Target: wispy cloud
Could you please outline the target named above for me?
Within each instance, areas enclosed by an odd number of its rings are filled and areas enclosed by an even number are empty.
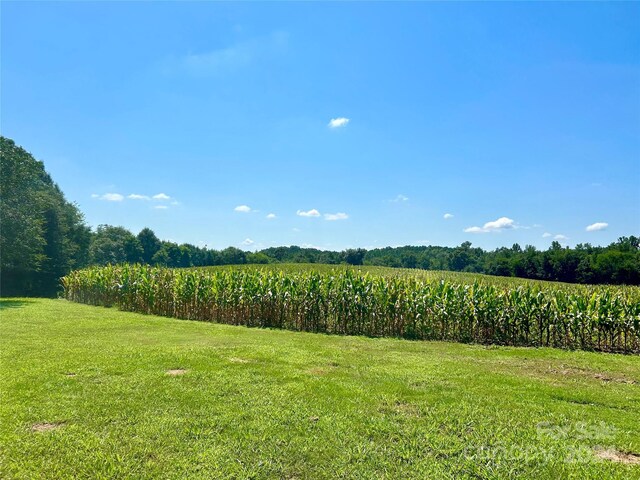
[[[276,31],[267,36],[254,38],[221,48],[201,53],[191,53],[183,57],[178,63],[177,68],[195,76],[213,76],[240,70],[260,60],[273,58],[285,51],[288,43],[289,36],[286,32]],[[176,69],[175,64],[171,69]]]
[[[464,232],[469,233],[481,233],[500,232],[504,230],[511,229],[515,229],[515,221],[507,217],[501,217],[496,220],[488,222],[483,225],[483,227],[474,226],[464,229]]]
[[[269,219],[274,219],[278,217],[273,213],[270,213],[266,215],[266,218]]]
[[[126,197],[133,200],[150,200],[150,197],[146,195],[135,194],[131,194]]]
[[[609,226],[608,223],[602,222],[597,222],[587,226],[585,230],[588,232],[591,232],[604,230]]]
[[[553,237],[553,239],[559,241],[565,241],[569,239],[570,238],[562,234],[558,234]]]
[[[160,200],[162,201],[171,199],[172,198],[164,193],[159,193],[151,197],[155,200]]]
[[[316,209],[312,209],[307,211],[299,210],[297,211],[297,215],[303,217],[317,217],[321,216],[320,212]]]
[[[350,121],[350,119],[345,117],[339,117],[337,118],[331,119],[328,125],[328,127],[333,129],[338,128],[340,128],[346,126]]]
[[[331,214],[324,214],[324,216],[325,220],[330,221],[345,220],[349,218],[349,217],[346,213],[340,212],[339,213]]]
[[[169,208],[165,205],[157,205],[152,208],[160,210],[165,210]]]
[[[113,202],[120,202],[124,200],[124,196],[118,193],[107,193],[102,195],[94,194],[91,195],[92,198],[97,198],[101,200]]]
[[[248,238],[246,238],[241,244],[245,246],[253,245],[255,243],[252,239]]]
[[[544,232],[546,233],[543,233],[542,237],[544,238],[548,238],[552,236],[552,234],[548,232]]]
[[[443,216],[444,219],[446,220],[450,219],[454,217],[454,215],[450,213],[445,213]]]
[[[252,211],[250,207],[246,205],[239,205],[234,208],[234,211],[244,213],[248,213]]]
[[[410,198],[405,195],[401,194],[398,194],[395,198],[390,201],[393,202],[398,203],[403,202],[407,202],[409,199]]]

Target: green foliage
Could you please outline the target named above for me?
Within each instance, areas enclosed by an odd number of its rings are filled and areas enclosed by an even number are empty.
[[[489,282],[457,283],[438,276],[392,275],[373,275],[352,269],[310,270],[286,273],[272,269],[173,270],[136,265],[123,265],[74,271],[63,279],[66,299],[96,305],[115,305],[124,310],[182,318],[232,324],[340,334],[395,337],[526,346],[545,346],[627,352],[640,352],[640,289],[632,287],[597,287],[519,282],[505,279],[497,285]]]
[[[143,252],[142,255],[142,261],[145,263],[150,264],[154,263],[153,258],[160,249],[162,245],[161,242],[155,234],[150,228],[145,228],[140,231],[137,237]]]
[[[362,265],[363,263],[366,252],[366,250],[361,248],[357,249],[349,249],[344,252],[344,259],[347,264],[354,265]]]
[[[44,165],[9,139],[0,136],[0,228],[1,273],[2,295],[31,295],[54,296],[59,286],[58,279],[71,270],[87,265],[87,255],[90,238],[90,231],[77,207],[66,201],[63,194],[44,169]]]
[[[101,265],[114,264],[128,262],[130,263],[141,262],[144,252],[139,239],[126,229],[122,227],[117,227],[106,225],[100,225],[92,239],[90,247],[90,258],[92,264]]]

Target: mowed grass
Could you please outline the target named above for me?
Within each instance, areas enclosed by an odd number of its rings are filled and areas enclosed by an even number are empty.
[[[546,349],[516,348],[334,336],[228,326],[141,315],[57,300],[15,299],[2,301],[0,347],[0,478],[286,478],[290,479],[325,478],[549,478],[640,478],[640,465],[616,461],[636,462],[631,453],[640,453],[640,357]],[[614,460],[602,460],[595,454],[606,449]]]

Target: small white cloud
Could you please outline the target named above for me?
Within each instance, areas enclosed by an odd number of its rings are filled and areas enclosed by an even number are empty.
[[[301,231],[299,228],[294,227],[293,229],[292,227],[292,231],[297,233]]]
[[[446,220],[450,219],[454,217],[454,215],[449,213],[445,213],[443,216],[444,219]]]
[[[247,246],[251,245],[255,243],[252,239],[248,238],[241,242],[241,244]]]
[[[544,238],[548,238],[552,236],[552,234],[548,232],[544,232],[546,233],[543,233],[542,237]]]
[[[331,214],[325,214],[324,216],[325,220],[330,221],[345,220],[349,218],[349,217],[346,213],[340,212],[339,213]]]
[[[148,200],[150,199],[149,196],[145,195],[135,194],[129,194],[127,198],[134,200]]]
[[[558,234],[553,237],[553,239],[559,241],[564,241],[568,240],[568,237],[564,235],[560,234]]]
[[[100,196],[100,195],[93,193],[95,194],[91,194],[91,198],[99,198]]]
[[[464,232],[469,233],[479,233],[500,232],[507,229],[512,229],[516,227],[514,220],[507,217],[501,217],[496,220],[485,223],[483,227],[479,227],[475,226],[464,229]]]
[[[120,202],[124,200],[124,196],[120,194],[116,193],[106,193],[99,198],[102,200],[109,201]]]
[[[246,213],[251,212],[251,208],[249,206],[245,205],[239,205],[234,208],[234,211],[239,212]]]
[[[586,231],[589,232],[599,231],[604,230],[609,226],[608,223],[602,222],[596,222],[586,227]]]
[[[169,208],[168,207],[164,205],[158,205],[154,206],[154,209],[164,210]]]
[[[328,125],[331,128],[338,128],[346,126],[350,121],[350,119],[349,118],[341,117],[337,117],[339,118],[331,119]]]
[[[160,193],[155,195],[152,198],[156,200],[169,200],[172,198],[164,193]]]
[[[322,214],[316,209],[312,209],[307,211],[300,210],[296,211],[298,216],[307,217],[318,217]]]
[[[409,200],[409,197],[406,196],[402,194],[398,194],[395,198],[390,201],[398,203],[401,202],[405,202]]]
[[[268,219],[273,219],[277,218],[275,214],[274,213],[270,213],[265,217]]]
[[[176,201],[172,201],[171,204],[172,205],[176,206],[181,204],[179,203],[181,202]]]

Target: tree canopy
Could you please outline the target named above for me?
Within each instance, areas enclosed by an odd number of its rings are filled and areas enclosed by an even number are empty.
[[[86,265],[91,232],[77,206],[67,201],[61,191],[46,171],[43,164],[8,138],[0,137],[0,286],[3,295],[36,295],[49,296],[54,295],[58,287],[58,279],[69,271]]]

